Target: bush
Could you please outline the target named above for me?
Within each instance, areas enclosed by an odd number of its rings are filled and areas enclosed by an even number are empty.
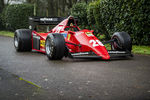
[[[100,33],[105,34],[105,38],[108,39],[110,39],[110,35],[108,31],[107,30],[105,22],[101,19],[101,16],[103,16],[102,13],[99,12],[99,9],[101,0],[97,0],[99,1],[95,1],[95,7],[93,15],[94,13],[93,17],[94,16],[97,27],[97,29],[98,29]]]
[[[34,9],[33,5],[27,4],[17,4],[13,5],[8,5],[4,10],[2,14],[2,19],[3,23],[7,30],[9,30],[13,31],[20,28],[28,28],[29,24],[28,26],[28,18],[29,16],[33,16],[33,9]]]
[[[96,10],[95,3],[96,2],[92,2],[92,4],[91,2],[87,8],[87,18],[88,24],[90,29],[95,30],[96,33],[100,32],[99,31],[97,25],[95,24],[96,22],[95,23],[94,12],[95,8]]]
[[[98,18],[99,17],[100,18],[96,19],[96,23],[98,23],[98,25],[102,23],[105,27],[105,28],[100,26],[99,28],[104,29],[106,28],[106,31],[111,35],[115,32],[118,31],[125,31],[129,33],[132,37],[133,39],[133,43],[135,44],[139,44],[150,45],[150,21],[150,16],[149,18],[150,12],[147,12],[150,10],[149,5],[150,4],[149,0],[102,0],[98,5],[98,13],[97,11],[95,12],[99,14]]]
[[[92,4],[91,2],[87,8],[87,16],[88,24],[93,25],[91,24],[95,24],[94,11],[95,8],[96,10],[95,3],[96,2],[92,2]]]
[[[73,6],[71,10],[71,15],[78,18],[78,22],[81,26],[81,28],[86,27],[88,26],[87,15],[87,11],[86,13],[87,9],[87,4],[83,2],[79,2],[81,3],[77,3],[74,5]]]
[[[0,30],[4,29],[3,28],[1,16],[1,13],[0,15]]]
[[[133,39],[133,43],[136,44],[142,44],[146,45],[150,44],[150,31],[148,27],[150,27],[149,24],[148,16],[150,15],[150,12],[148,12],[150,9],[148,8],[149,6],[149,0],[113,0],[102,0],[104,1],[100,2],[99,6],[100,20],[97,20],[98,22],[103,21],[105,24],[107,31],[112,35],[114,32],[119,31],[125,31],[129,33],[131,35]]]
[[[87,13],[84,12],[87,17],[85,16],[81,18],[85,19],[87,19],[89,25],[91,29],[97,30],[102,33],[105,34],[106,39],[110,39],[111,36],[114,32],[119,31],[124,31],[128,32],[131,36],[133,40],[134,45],[135,44],[150,45],[150,4],[150,0],[97,0],[97,1],[90,3],[87,7]],[[78,13],[78,15],[77,17],[81,15]],[[77,11],[80,12],[80,9]],[[74,13],[74,11],[71,12]],[[93,27],[94,26],[96,27]]]
[[[0,12],[0,30],[5,30],[5,28],[2,21],[2,14]]]

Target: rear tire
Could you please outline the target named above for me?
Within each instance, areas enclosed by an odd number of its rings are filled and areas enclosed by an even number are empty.
[[[21,51],[31,51],[32,47],[31,36],[31,30],[29,29],[19,29],[15,31],[14,36],[14,46],[16,50],[16,51],[20,52]]]
[[[122,51],[126,51],[131,52],[132,48],[132,43],[131,38],[129,34],[125,32],[115,32],[112,37],[113,40],[114,38],[114,42],[111,43],[111,49],[113,50]]]
[[[65,55],[65,50],[66,52],[65,48],[66,44],[65,46],[65,40],[63,36],[64,35],[62,35],[59,33],[50,33],[47,37],[46,39],[45,48],[46,53],[47,57],[51,60],[61,60]]]

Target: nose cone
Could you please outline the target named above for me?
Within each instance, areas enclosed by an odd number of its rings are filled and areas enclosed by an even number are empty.
[[[106,54],[102,56],[102,59],[107,60],[111,59],[110,58],[109,54]]]
[[[108,53],[108,52],[104,46],[100,46],[96,48],[93,48],[96,50],[94,50],[97,55],[102,57],[103,60],[109,60],[110,58],[109,54]]]

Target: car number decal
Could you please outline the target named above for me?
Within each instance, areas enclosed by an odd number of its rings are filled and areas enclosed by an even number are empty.
[[[91,43],[93,47],[100,46],[105,46],[98,40],[93,40],[93,39],[89,41],[90,45]]]

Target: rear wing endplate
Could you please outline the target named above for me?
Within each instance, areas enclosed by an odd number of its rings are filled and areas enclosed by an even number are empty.
[[[66,18],[62,17],[29,17],[29,23],[30,27],[29,28],[33,30],[35,30],[37,24],[38,25],[57,25],[58,24]]]

